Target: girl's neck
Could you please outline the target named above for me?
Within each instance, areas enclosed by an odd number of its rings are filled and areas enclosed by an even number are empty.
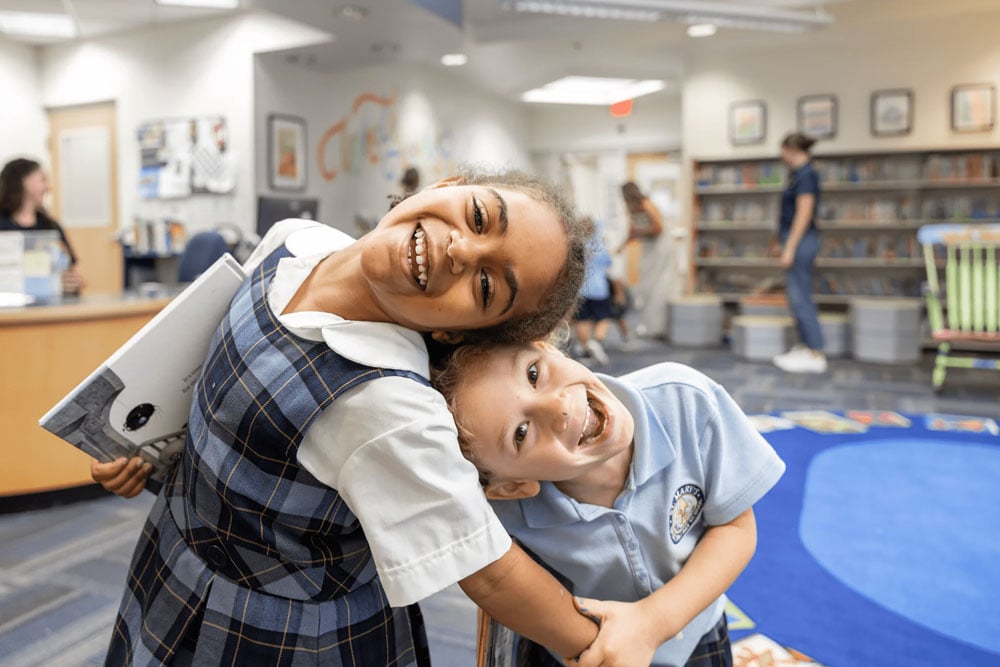
[[[610,508],[614,507],[614,502],[623,491],[630,471],[634,448],[634,441],[627,449],[604,462],[594,469],[576,478],[556,483],[558,489],[578,502]]]
[[[306,311],[331,313],[348,320],[382,322],[392,322],[378,306],[363,274],[361,265],[362,243],[356,243],[330,254],[315,266],[281,314]]]
[[[37,211],[37,207],[32,203],[25,201],[18,210],[12,214],[12,219],[22,227],[34,227],[37,223],[38,218]]]

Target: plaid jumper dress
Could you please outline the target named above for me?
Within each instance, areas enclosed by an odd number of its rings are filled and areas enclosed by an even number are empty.
[[[368,380],[388,375],[403,375],[427,385],[427,380],[413,373],[362,366],[339,356],[324,343],[304,340],[287,331],[266,303],[267,288],[281,258],[291,255],[283,246],[267,257],[240,288],[215,335],[193,401],[184,455],[157,498],[135,551],[106,661],[107,666],[173,664],[262,666],[267,665],[307,665],[408,666],[428,663],[423,624],[417,607],[391,608],[376,573],[372,555],[359,521],[336,491],[324,485],[297,463],[297,449],[310,424],[340,394]]]

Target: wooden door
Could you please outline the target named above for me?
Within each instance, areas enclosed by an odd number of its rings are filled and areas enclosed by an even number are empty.
[[[51,202],[48,209],[63,226],[78,256],[80,272],[87,282],[85,293],[118,293],[122,291],[123,267],[122,249],[116,238],[119,231],[116,114],[114,102],[49,109],[51,170]]]

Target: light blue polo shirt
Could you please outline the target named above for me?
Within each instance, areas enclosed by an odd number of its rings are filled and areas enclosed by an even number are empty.
[[[769,491],[782,475],[786,466],[722,387],[694,369],[675,363],[661,363],[618,378],[598,376],[631,412],[635,422],[634,455],[626,485],[611,509],[577,502],[559,491],[553,483],[544,482],[537,497],[516,501],[492,501],[493,506],[509,533],[572,583],[574,594],[591,598],[629,602],[644,598],[661,587],[679,571],[708,527],[728,523],[751,507]],[[726,596],[721,596],[684,628],[681,634],[659,647],[653,664],[682,667],[704,634],[718,622],[724,610]]]

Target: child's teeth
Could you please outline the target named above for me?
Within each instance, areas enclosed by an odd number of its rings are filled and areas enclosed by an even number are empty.
[[[421,266],[425,263],[425,259],[422,255],[418,255],[416,259],[416,263]]]

